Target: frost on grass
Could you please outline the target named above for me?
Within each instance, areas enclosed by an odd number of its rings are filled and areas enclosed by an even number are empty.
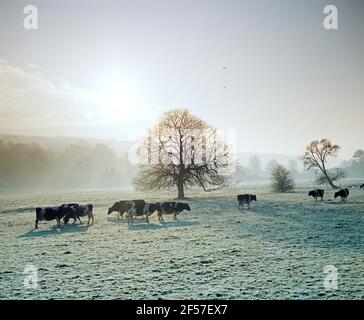
[[[172,221],[172,217],[166,216],[166,223],[159,223],[157,217],[152,217],[149,226],[142,219],[128,227],[126,220],[117,220],[115,216],[107,216],[107,209],[113,202],[122,198],[141,198],[141,194],[116,191],[9,195],[1,195],[0,234],[0,299],[172,299],[176,298],[217,299],[364,299],[364,275],[364,192],[353,189],[348,204],[341,204],[333,200],[329,191],[323,203],[315,203],[308,197],[306,188],[298,189],[297,193],[283,194],[274,194],[261,187],[249,187],[248,191],[257,194],[258,201],[242,213],[237,208],[236,195],[243,190],[226,189],[217,193],[194,195],[190,201],[192,212],[180,214],[178,221]],[[35,213],[32,208],[39,205],[52,205],[70,201],[91,202],[95,208],[95,222],[94,226],[80,225],[67,225],[58,230],[54,226],[55,222],[41,223],[39,230],[33,230]],[[332,264],[338,269],[339,277],[338,290],[324,290],[324,267]],[[24,289],[24,267],[28,264],[36,265],[38,272],[38,289]],[[153,194],[147,196],[147,201],[171,199],[167,192],[156,199]]]

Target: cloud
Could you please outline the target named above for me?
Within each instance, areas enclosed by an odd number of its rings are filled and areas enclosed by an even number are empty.
[[[123,91],[118,88],[116,98],[113,92],[105,94],[89,91],[72,85],[64,79],[54,76],[46,76],[41,71],[41,67],[30,63],[23,69],[13,65],[4,59],[0,59],[0,126],[2,132],[47,132],[47,127],[52,131],[56,127],[58,132],[63,133],[69,128],[77,128],[97,126],[118,126],[122,123],[142,122],[150,118],[150,110],[140,101],[136,102],[127,95],[123,96]]]
[[[100,107],[93,102],[93,93],[83,89],[75,87],[63,79],[55,77],[48,77],[39,72],[39,66],[33,65],[29,65],[24,69],[12,65],[4,59],[0,59],[0,126],[2,131],[6,131],[14,132],[14,128],[21,128],[23,132],[27,132],[37,128],[77,126],[90,125],[108,120],[99,113]]]

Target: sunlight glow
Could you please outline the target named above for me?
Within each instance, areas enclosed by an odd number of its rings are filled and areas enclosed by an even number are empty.
[[[97,93],[96,93],[94,97],[94,101],[97,105],[103,118],[109,120],[113,122],[128,121],[132,121],[137,119],[142,116],[142,114],[145,110],[143,100],[130,86],[123,84],[125,83],[117,82],[116,83],[112,83],[106,86]]]

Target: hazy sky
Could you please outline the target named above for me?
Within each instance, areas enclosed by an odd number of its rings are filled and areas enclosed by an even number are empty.
[[[173,0],[115,1],[0,1],[0,133],[47,135],[65,135],[122,139],[133,139],[141,135],[163,111],[176,107],[186,107],[216,127],[236,130],[239,151],[290,154],[301,154],[308,143],[315,138],[327,137],[343,146],[340,157],[349,158],[357,148],[364,148],[364,0],[328,1],[319,0],[292,1]],[[339,29],[328,31],[323,28],[323,7],[328,4],[334,4],[338,7]],[[30,3],[38,7],[39,29],[30,31],[23,28],[24,6]]]

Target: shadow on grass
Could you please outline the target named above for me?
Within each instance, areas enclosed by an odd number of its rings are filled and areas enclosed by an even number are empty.
[[[37,229],[33,229],[22,234],[17,237],[19,238],[34,238],[41,237],[56,236],[61,234],[70,233],[80,233],[87,232],[88,228],[92,226],[92,225],[81,224],[77,224],[73,225],[61,225],[61,228],[57,228],[57,226],[53,226],[50,228],[45,230]]]
[[[144,222],[142,223],[134,223],[128,226],[128,229],[133,231],[154,230],[165,228],[187,227],[190,226],[197,225],[200,223],[197,221],[185,221],[175,220],[177,221],[172,221],[156,223],[149,223],[149,224]]]
[[[107,217],[107,221],[110,222],[118,224],[125,224],[127,223],[127,219],[125,218],[109,217]]]

